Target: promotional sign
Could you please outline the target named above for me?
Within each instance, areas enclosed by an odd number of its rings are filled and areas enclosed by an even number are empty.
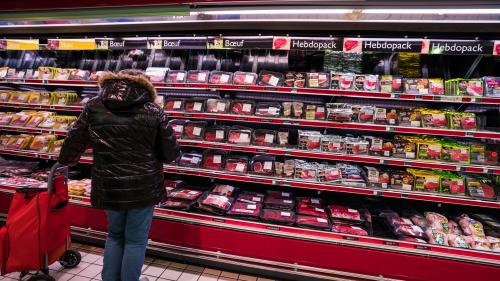
[[[365,38],[362,42],[362,52],[385,52],[389,53],[394,52],[400,52],[421,53],[423,47],[422,43],[422,39],[377,39]]]
[[[340,38],[326,37],[279,37],[275,36],[273,39],[273,50],[311,50],[322,51],[326,50],[341,51],[342,49],[342,43]]]
[[[96,49],[103,50],[113,50],[136,49],[145,49],[147,46],[147,37],[131,37],[129,38],[96,38],[95,41],[96,45]]]
[[[207,49],[272,49],[273,43],[273,36],[240,36],[236,37],[232,36],[230,37],[212,37],[208,38],[207,45]]]
[[[96,49],[95,39],[48,39],[47,49],[51,50],[92,50]]]
[[[431,39],[429,43],[429,54],[447,54],[470,55],[494,54],[493,41],[487,41],[465,40],[433,40]]]
[[[0,50],[39,50],[39,40],[37,39],[25,39],[27,40],[19,39],[1,39],[0,42]]]
[[[147,45],[148,49],[207,49],[207,37],[159,37],[157,38],[148,38]]]

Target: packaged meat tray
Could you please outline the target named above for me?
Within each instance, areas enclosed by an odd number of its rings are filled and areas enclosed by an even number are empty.
[[[283,74],[278,72],[265,71],[261,71],[259,74],[258,81],[258,85],[263,86],[265,86],[278,87],[283,85],[285,78]]]
[[[203,152],[203,162],[202,167],[206,169],[216,170],[220,170],[224,169],[225,159],[227,156],[228,152],[223,150],[216,150],[208,149]]]
[[[306,82],[308,88],[329,88],[330,86],[330,74],[328,73],[307,73],[307,78]]]
[[[418,95],[422,95],[429,94],[429,83],[428,79],[422,78],[405,78],[404,81],[405,93],[410,94]]]
[[[211,113],[228,113],[230,108],[230,102],[229,100],[219,99],[208,99],[206,102],[206,112]]]
[[[224,126],[211,126],[206,129],[204,133],[204,139],[205,141],[214,142],[222,142],[226,141],[227,137],[227,135],[228,127]]]
[[[226,157],[225,170],[231,172],[247,173],[248,171],[248,163],[249,161],[248,156],[239,155],[233,155],[231,156]]]
[[[187,83],[195,83],[204,84],[208,83],[210,72],[206,70],[189,70],[187,74]]]
[[[258,220],[261,212],[262,210],[262,204],[252,203],[238,202],[238,201],[233,203],[231,207],[226,213],[226,215],[244,218],[247,219]]]
[[[376,108],[373,106],[360,106],[358,113],[358,117],[356,121],[360,122],[361,123],[370,123],[374,121]]]
[[[423,239],[427,236],[426,235],[422,229],[418,226],[413,224],[411,220],[409,219],[397,217],[389,217],[387,218],[386,219],[388,224],[393,234],[398,237],[404,237],[409,236],[418,238]]]
[[[345,220],[356,223],[360,223],[364,222],[364,218],[361,216],[360,212],[356,209],[350,208],[346,206],[336,205],[329,205],[327,208],[329,212],[332,219],[335,220]]]
[[[324,120],[325,118],[325,108],[323,105],[307,104],[304,106],[305,119],[310,120]]]
[[[500,97],[500,77],[485,77],[483,78],[484,88],[484,95],[488,97]]]
[[[48,152],[50,143],[56,140],[58,138],[54,135],[40,135],[33,137],[33,139],[29,147],[30,150],[38,151],[43,153],[47,153]]]
[[[318,217],[327,219],[328,217],[328,215],[324,208],[318,207],[313,205],[297,204],[297,214],[303,215],[310,216]]]
[[[398,110],[398,118],[397,122],[400,126],[411,127],[421,127],[422,125],[422,118],[421,111],[419,110],[399,109],[401,110]]]
[[[321,137],[321,151],[333,153],[340,153],[345,151],[345,140],[344,138],[340,136],[330,135],[325,135]]]
[[[460,226],[462,230],[465,235],[472,236],[485,237],[484,227],[483,227],[482,223],[472,218],[465,214],[461,215],[463,216],[460,216],[458,221]]]
[[[166,82],[167,83],[185,83],[187,78],[187,73],[186,71],[174,70],[170,70],[167,75]]]
[[[289,131],[282,130],[284,131],[278,131],[277,136],[277,145],[281,147],[287,147],[289,144]]]
[[[170,111],[183,111],[185,107],[184,104],[185,100],[180,98],[170,98],[172,99],[167,99],[165,106],[165,110]]]
[[[319,150],[321,147],[321,142],[322,136],[320,132],[316,131],[312,131],[298,130],[299,139],[298,140],[298,149],[309,150]]]
[[[295,213],[290,211],[285,211],[270,209],[263,209],[263,210],[260,217],[263,221],[277,224],[288,225],[293,225],[295,222]]]
[[[7,141],[5,145],[5,148],[10,149],[20,150],[25,149],[29,146],[33,138],[33,136],[29,135],[15,135],[10,137]]]
[[[256,105],[255,114],[256,116],[269,117],[280,117],[281,113],[281,105],[280,103],[270,102],[261,102]]]
[[[267,198],[281,199],[285,199],[294,200],[294,197],[292,193],[288,192],[271,190],[269,190],[265,193],[267,194]]]
[[[233,77],[232,79],[233,74],[232,72],[214,71],[213,70],[210,74],[209,83],[212,84],[217,84],[222,85],[231,84]]]
[[[327,112],[326,119],[330,121],[345,122],[351,122],[353,118],[353,114],[352,105],[343,103],[328,103],[327,102],[326,107]]]
[[[165,179],[164,182],[164,187],[169,187],[174,189],[183,187],[186,184],[183,181],[179,180],[175,180]]]
[[[183,134],[184,130],[184,126],[185,126],[187,122],[186,120],[174,119],[172,120],[170,120],[168,124],[169,124],[174,132],[176,138],[181,138]]]
[[[463,248],[467,249],[470,247],[465,236],[461,235],[449,234],[447,234],[448,242],[449,245],[453,247],[459,248]]]
[[[444,95],[445,91],[445,87],[444,84],[443,79],[437,78],[431,78],[433,79],[429,79],[429,94],[436,95]]]
[[[363,169],[359,166],[346,163],[339,163],[338,162],[337,167],[340,171],[342,177],[341,180],[342,183],[349,186],[364,187],[366,187],[365,179],[364,181],[365,175]]]
[[[300,227],[323,230],[327,231],[331,229],[330,223],[327,217],[326,218],[322,217],[314,217],[302,215],[297,215],[296,222],[299,227]]]
[[[413,185],[414,185],[413,181],[414,179],[412,175],[404,171],[397,170],[393,170],[389,172],[390,178],[389,184],[390,188],[395,189],[410,191],[413,189]]]
[[[186,211],[190,210],[193,205],[197,203],[195,202],[197,201],[183,200],[172,198],[166,198],[168,199],[160,203],[159,207],[162,208],[175,209],[179,210]]]
[[[331,229],[332,232],[347,234],[354,235],[364,236],[368,236],[368,232],[366,230],[359,226],[346,224],[338,223],[333,223]]]
[[[292,72],[290,71],[286,73],[285,77],[284,86],[289,87],[300,88],[304,88],[306,83],[306,73],[302,72]]]
[[[356,138],[346,138],[345,142],[346,154],[364,155],[368,154],[369,146],[369,142],[365,140]]]
[[[178,165],[184,167],[191,167],[196,168],[200,167],[202,160],[202,155],[199,153],[184,153],[178,158],[177,163]]]
[[[317,181],[318,170],[318,166],[317,163],[309,163],[305,161],[301,160],[296,160],[295,163],[295,170],[294,177],[297,179],[315,181]]]
[[[402,93],[403,91],[403,77],[401,76],[387,75],[382,75],[380,81],[380,91],[384,93]]]
[[[205,100],[201,99],[189,99],[185,101],[185,108],[184,106],[185,111],[190,113],[203,112],[205,111]]]
[[[203,193],[202,191],[185,188],[180,188],[172,191],[168,197],[169,198],[171,198],[179,200],[183,200],[194,201],[198,199]]]
[[[309,206],[319,208],[323,208],[323,200],[318,198],[303,197],[299,197],[297,198],[296,199],[297,205],[298,207],[296,208],[300,208],[300,206]]]
[[[388,157],[392,156],[392,153],[394,148],[394,144],[392,140],[389,140],[377,137],[365,137],[369,142],[369,155],[380,156]]]
[[[64,142],[64,140],[58,140],[53,142],[52,142],[50,146],[49,151],[50,154],[59,155],[60,152]]]
[[[277,198],[267,197],[264,202],[264,207],[270,209],[284,210],[288,210],[290,211],[294,210],[295,202],[293,199],[289,198]]]
[[[188,121],[184,126],[182,137],[184,139],[197,140],[201,140],[204,134],[205,129],[207,125],[207,123],[203,121]]]
[[[231,106],[231,112],[232,114],[243,115],[253,115],[255,108],[255,104],[253,101],[237,100],[233,100]]]
[[[466,186],[469,196],[477,198],[490,199],[495,199],[497,193],[490,179],[486,178],[486,177],[467,175],[466,180]]]
[[[238,195],[237,200],[239,202],[251,204],[262,204],[264,200],[265,195],[262,193],[248,192],[250,191],[244,191]]]
[[[358,89],[358,90],[367,91],[379,91],[379,76],[377,75],[364,75],[363,83],[362,85],[362,89]],[[356,77],[356,81],[357,83],[358,76]]]
[[[240,85],[247,86],[256,85],[257,79],[258,78],[257,74],[249,72],[241,72],[237,71],[239,72],[235,72],[233,76],[233,84],[236,85]]]
[[[317,180],[320,182],[340,182],[342,178],[342,176],[340,170],[336,166],[321,164],[320,163],[317,167]]]
[[[258,129],[253,132],[252,143],[253,145],[262,146],[272,146],[275,144],[276,140],[276,131],[269,130],[263,129]]]
[[[349,90],[354,89],[354,74],[348,74],[336,73],[332,72],[331,75],[331,89],[344,90]]]
[[[304,114],[304,103],[300,102],[283,102],[282,105],[282,112],[283,117],[290,118],[302,118]]]
[[[428,229],[427,229],[425,233],[426,233],[427,239],[429,243],[430,244],[446,246],[448,246],[448,238],[447,234],[435,229],[431,228],[430,228]]]
[[[271,156],[263,155],[257,155],[252,158],[251,165],[252,169],[252,173],[253,172],[257,174],[268,175],[273,175],[274,173],[274,167],[275,157]]]
[[[234,126],[229,129],[228,134],[228,138],[227,142],[231,144],[242,145],[250,145],[252,139],[253,129],[239,126]]]
[[[217,184],[212,188],[211,193],[213,194],[220,195],[228,197],[232,197],[237,193],[239,189],[236,187],[230,185],[224,184]]]
[[[198,203],[197,207],[202,210],[211,213],[222,215],[227,211],[228,211],[232,204],[233,200],[232,198],[221,195],[213,194],[206,192],[198,199]]]

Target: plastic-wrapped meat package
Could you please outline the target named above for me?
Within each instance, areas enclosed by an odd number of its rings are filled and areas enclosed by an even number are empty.
[[[464,214],[459,218],[459,224],[461,227],[464,234],[470,236],[485,237],[484,227],[483,227],[482,223],[476,220],[471,218],[468,215]]]
[[[175,120],[170,120],[168,124],[170,125],[173,130],[176,137],[177,138],[181,138],[183,134],[184,130],[184,127],[187,122],[188,121],[184,120],[174,119]]]
[[[253,131],[253,129],[239,126],[234,126],[229,129],[227,142],[231,144],[244,145],[250,145],[252,137]]]
[[[368,232],[364,229],[361,227],[353,225],[338,223],[333,223],[331,229],[332,232],[347,234],[354,235],[364,236],[368,236]]]
[[[174,70],[170,70],[167,75],[166,82],[167,83],[185,83],[187,78],[187,73],[186,71]]]
[[[369,144],[369,142],[365,140],[357,138],[346,138],[345,142],[346,152],[348,154],[363,155],[368,154]]]
[[[448,246],[448,238],[447,234],[438,230],[431,228],[430,228],[425,231],[429,244],[433,244],[437,245]]]
[[[500,239],[495,237],[489,236],[486,237],[490,245],[490,247],[492,252],[500,253]]]
[[[270,86],[275,87],[282,86],[285,79],[284,75],[281,73],[277,72],[265,71],[261,71],[259,74],[258,81],[258,85],[263,86]]]
[[[289,160],[285,160],[283,168],[283,177],[288,178],[293,178],[295,173],[295,160],[293,159],[287,159]]]
[[[234,155],[226,158],[225,169],[225,170],[230,172],[247,173],[248,171],[248,163],[249,161],[248,156],[244,156]]]
[[[311,205],[299,204],[297,204],[297,214],[311,216],[324,218],[328,218],[328,215],[324,208],[319,207]]]
[[[195,168],[200,167],[200,166],[202,159],[202,155],[198,153],[183,153],[179,158],[176,163],[180,166],[185,167],[191,167]]]
[[[206,70],[189,70],[187,74],[187,83],[197,83],[204,84],[208,83],[210,72]]]
[[[352,105],[343,103],[328,103],[327,102],[326,107],[327,112],[326,119],[330,121],[345,122],[351,122],[353,117],[353,112]]]
[[[230,185],[222,184],[217,184],[212,188],[211,193],[213,194],[225,196],[229,197],[233,197],[238,190],[238,188]]]
[[[466,185],[469,196],[477,198],[495,199],[496,193],[495,189],[491,180],[485,177],[477,176],[467,176]]]
[[[255,103],[252,101],[238,100],[234,100],[231,105],[231,113],[239,115],[252,115],[254,111],[255,107]]]
[[[458,235],[462,235],[463,233],[460,226],[453,220],[449,220],[448,222],[447,233],[450,234]]]
[[[331,73],[331,87],[332,89],[343,90],[349,90],[354,88],[354,74],[333,73]]]
[[[233,200],[234,199],[221,195],[214,194],[208,193],[206,193],[198,199],[198,208],[204,211],[221,215],[228,211],[232,204]]]
[[[448,232],[448,219],[444,216],[438,213],[432,212],[425,212],[424,214],[426,218],[429,222],[431,224],[430,227],[438,231],[443,232]]]
[[[350,186],[365,187],[366,187],[366,184],[364,178],[365,177],[364,172],[361,167],[357,165],[353,165],[346,163],[337,163],[337,167],[340,171],[342,176],[341,181],[342,183]]]
[[[391,157],[394,146],[392,141],[391,140],[387,140],[379,137],[373,137],[369,136],[364,138],[369,141],[369,155]]]
[[[230,108],[230,102],[229,100],[221,99],[208,99],[206,102],[206,112],[211,113],[228,113],[228,112]]]
[[[195,201],[181,200],[172,198],[168,198],[167,200],[161,203],[160,202],[160,207],[163,208],[164,208],[174,209],[187,211],[197,202]]]
[[[183,181],[179,180],[173,180],[165,179],[164,182],[164,187],[168,187],[175,188],[173,189],[179,188],[185,185],[185,183]]]
[[[205,108],[205,100],[196,98],[192,99],[190,99],[185,101],[185,111],[190,113],[203,112],[204,112]]]
[[[295,222],[295,213],[290,211],[285,211],[270,209],[263,209],[263,210],[260,217],[264,221],[272,223],[287,225],[293,225]]]
[[[247,219],[250,219],[257,220],[262,210],[262,204],[240,202],[238,201],[233,203],[231,207],[226,213],[227,215],[239,217]]]
[[[169,198],[171,198],[179,200],[186,200],[193,201],[198,199],[203,193],[202,191],[185,188],[180,188],[173,191],[172,191],[168,197]]]
[[[371,106],[361,106],[359,110],[358,115],[357,121],[363,123],[369,123],[373,122],[375,114],[375,107]]]
[[[183,99],[177,98],[167,99],[164,109],[165,108],[166,111],[183,111],[184,109],[184,104],[185,100]]]
[[[219,84],[219,85],[223,84],[223,85],[227,84],[231,84],[233,73],[231,72],[216,71],[212,71],[210,74],[209,83],[212,84]]]
[[[263,155],[257,155],[252,158],[251,164],[253,172],[257,174],[269,175],[273,175],[274,173],[274,167],[275,157],[271,156]]]
[[[317,180],[321,182],[340,182],[341,180],[341,173],[339,169],[335,166],[320,164],[317,169]]]
[[[240,85],[247,86],[256,85],[257,79],[258,78],[257,74],[249,72],[241,72],[237,71],[239,72],[235,72],[233,76],[233,84],[236,85]]]
[[[325,135],[321,137],[321,151],[327,152],[336,153],[344,152],[345,148],[345,141],[343,137],[334,135]]]
[[[255,114],[256,116],[269,117],[280,117],[281,111],[281,105],[280,103],[266,102],[261,102],[256,105]]]
[[[309,180],[315,181],[317,180],[318,170],[318,165],[315,163],[309,163],[302,160],[297,160],[295,163],[295,177],[296,179]]]
[[[461,235],[451,234],[447,234],[448,242],[449,245],[453,247],[460,248],[469,248],[469,245],[465,236]]]
[[[318,229],[327,231],[331,229],[330,224],[328,218],[307,216],[303,215],[298,215],[296,219],[296,222],[299,227]]]
[[[390,173],[390,180],[389,182],[390,188],[411,191],[413,188],[413,181],[414,179],[412,175],[404,171],[396,170],[392,170]]]
[[[195,121],[188,121],[184,126],[184,128],[182,138],[185,139],[197,140],[201,140],[203,135],[204,135],[204,131],[207,125],[207,123],[202,121],[199,122]]]
[[[410,236],[420,238],[424,238],[427,236],[426,235],[423,230],[419,226],[415,225],[414,226],[410,219],[402,218],[398,218],[390,217],[386,219],[389,226],[390,226],[392,231],[394,235],[398,236]]]
[[[264,202],[264,204],[265,208],[283,210],[294,210],[295,202],[293,199],[289,198],[277,198],[267,197]]]
[[[427,229],[430,225],[426,218],[424,217],[420,214],[415,212],[409,216],[411,221],[416,225],[422,228],[423,229]]]
[[[389,177],[390,177],[388,172],[379,168],[364,166],[365,171],[367,180],[367,184],[371,187],[384,188],[388,188],[389,181]]]
[[[361,216],[360,212],[356,209],[350,208],[346,206],[336,205],[330,205],[326,208],[329,210],[331,218],[334,220],[345,220],[357,223],[361,223],[364,222],[364,217]]]
[[[253,145],[262,146],[273,146],[276,141],[276,131],[269,130],[263,129],[256,129],[253,134],[252,143]]]
[[[225,160],[227,153],[227,151],[220,150],[216,150],[208,149],[203,152],[203,162],[202,167],[208,169],[216,170],[220,170],[224,169]]]
[[[247,192],[243,192],[238,195],[237,200],[239,202],[251,204],[262,204],[264,200],[265,195],[261,193],[250,192],[246,191]]]
[[[330,74],[328,73],[307,73],[307,78],[306,82],[308,88],[330,88]]]
[[[310,206],[319,208],[323,208],[323,200],[318,198],[302,197],[298,197],[297,199],[296,197],[297,205],[298,206]]]
[[[294,200],[294,196],[292,193],[288,192],[271,190],[268,190],[266,193],[268,198],[283,199],[289,199]]]
[[[214,142],[223,142],[226,140],[228,127],[224,126],[213,126],[206,129],[204,135],[204,139],[205,141]]]
[[[320,132],[316,131],[310,131],[298,130],[299,139],[298,140],[298,149],[309,150],[316,150],[320,149],[321,145],[321,140],[322,136]]]
[[[283,147],[285,147],[289,145],[289,132],[287,131],[279,131],[277,134],[277,145]]]
[[[489,240],[485,237],[471,236],[464,236],[464,238],[467,242],[469,245],[471,249],[478,250],[487,251],[491,251],[490,244]]]
[[[321,105],[308,104],[304,106],[305,118],[305,119],[310,120],[324,120],[325,118],[325,107],[322,105]]]
[[[282,105],[282,112],[283,117],[290,118],[302,118],[302,117],[304,113],[303,108],[304,104],[301,102],[283,102]]]

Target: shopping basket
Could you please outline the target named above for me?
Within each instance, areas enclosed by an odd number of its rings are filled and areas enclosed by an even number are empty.
[[[31,271],[36,271],[28,280],[32,281],[39,280],[55,280],[49,274],[48,266],[57,261],[65,268],[72,268],[77,266],[81,260],[80,252],[70,249],[71,242],[69,218],[67,180],[68,168],[57,163],[51,168],[46,189],[30,188],[18,188],[13,197],[5,225],[0,231],[0,271],[1,275],[13,272],[21,272],[21,278]]]

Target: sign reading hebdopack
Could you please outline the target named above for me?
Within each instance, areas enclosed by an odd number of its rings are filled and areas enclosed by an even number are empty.
[[[421,53],[423,47],[421,39],[363,39],[362,44],[362,50],[365,52],[402,52]]]
[[[207,49],[207,37],[159,37],[157,38],[148,38],[147,45],[148,49]]]
[[[494,41],[460,40],[429,40],[429,54],[449,54],[470,55],[493,54]]]
[[[337,38],[329,37],[281,37],[275,36],[273,39],[273,50],[309,50],[324,51],[324,50],[341,51],[342,49],[342,44],[341,39]]]

